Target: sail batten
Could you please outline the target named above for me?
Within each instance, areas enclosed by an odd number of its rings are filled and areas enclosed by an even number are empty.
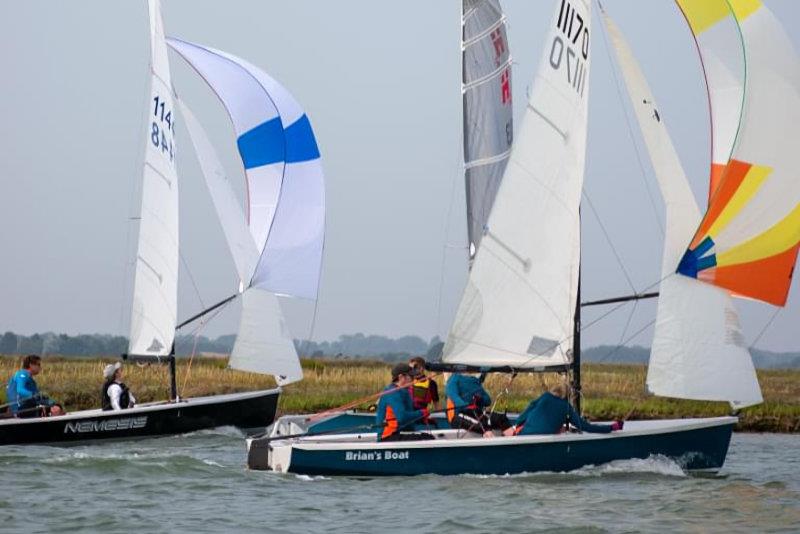
[[[148,0],[151,51],[150,98],[147,105],[148,115],[145,155],[143,167],[139,233],[135,265],[133,296],[128,354],[167,356],[172,349],[177,319],[177,286],[179,261],[178,242],[178,180],[175,165],[176,146],[174,136],[175,116],[170,72],[159,0]]]
[[[674,274],[687,240],[691,237],[702,216],[664,122],[663,112],[659,114],[654,96],[628,44],[612,20],[604,12],[603,17],[618,64],[662,193],[666,209],[666,224],[662,262],[662,280],[647,376],[647,386],[650,392],[662,396],[703,400],[727,401],[737,408],[759,403],[762,399],[751,357],[740,330],[738,315],[731,298],[725,290]]]
[[[556,2],[551,30],[547,38],[529,101],[488,217],[480,231],[482,239],[475,255],[466,288],[443,352],[443,361],[450,363],[484,366],[508,366],[520,368],[562,367],[572,361],[574,315],[577,299],[580,252],[580,231],[579,208],[584,172],[588,100],[590,6],[566,1],[580,21],[571,28],[559,18],[560,2]]]

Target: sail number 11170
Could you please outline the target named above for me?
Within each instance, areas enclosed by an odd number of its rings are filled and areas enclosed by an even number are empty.
[[[583,17],[569,1],[562,0],[556,24],[556,28],[562,35],[556,34],[552,42],[549,57],[550,66],[555,70],[563,69],[566,71],[567,81],[582,97],[585,88],[588,71],[589,35],[588,20],[585,21]],[[579,46],[579,52],[575,51]]]

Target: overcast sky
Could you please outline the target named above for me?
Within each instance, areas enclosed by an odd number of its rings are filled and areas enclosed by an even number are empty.
[[[234,53],[263,68],[288,88],[306,109],[317,134],[327,180],[327,239],[314,339],[323,340],[354,332],[429,337],[447,332],[465,280],[459,33],[459,0],[350,1],[163,0],[166,33]],[[129,219],[137,213],[148,89],[148,27],[145,1],[76,0],[65,2],[0,0],[0,70],[3,74],[0,133],[0,331],[128,334],[128,306],[136,228]],[[643,148],[624,95],[619,94],[595,8],[586,184],[585,190],[626,269],[623,273],[590,206],[583,205],[583,298],[603,298],[646,288],[660,278],[663,213],[659,193]],[[641,2],[607,0],[603,3],[627,36],[648,77],[698,199],[705,199],[709,158],[707,101],[694,42],[677,7],[669,0]],[[184,317],[236,290],[236,274],[186,133],[178,124],[178,166],[181,179],[181,248],[187,266],[181,270],[179,316]],[[515,116],[521,115],[555,1],[505,0],[513,70]],[[244,181],[231,127],[219,102],[179,57],[171,56],[174,86],[209,131],[232,179],[242,189]],[[630,343],[649,345],[655,305],[651,302],[624,307],[584,332],[584,344],[614,343],[642,330]],[[799,350],[800,291],[796,282],[788,302],[756,345],[769,350]],[[745,335],[752,343],[772,316],[774,307],[739,301]],[[203,330],[208,336],[236,332],[239,310],[234,304]],[[287,311],[295,337],[306,337],[310,304],[290,302]],[[766,3],[783,20],[799,20],[800,4],[791,0],[773,0]],[[585,322],[608,310],[591,310]]]

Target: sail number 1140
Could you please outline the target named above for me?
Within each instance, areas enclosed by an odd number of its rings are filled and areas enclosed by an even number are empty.
[[[568,83],[582,96],[585,88],[587,75],[587,66],[589,51],[589,34],[588,21],[584,21],[583,16],[566,0],[562,0],[556,26],[562,35],[556,34],[552,42],[549,57],[550,66],[556,70],[565,69]],[[579,45],[579,52],[575,51]]]
[[[156,149],[160,148],[162,153],[168,154],[171,162],[174,160],[174,147],[172,138],[174,133],[174,122],[171,109],[166,108],[165,103],[157,94],[153,99],[154,105],[154,117],[151,125],[150,138],[153,145]]]

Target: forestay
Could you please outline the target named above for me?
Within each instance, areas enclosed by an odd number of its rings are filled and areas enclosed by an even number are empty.
[[[739,26],[727,0],[676,0],[687,21],[695,39],[703,68],[708,94],[711,125],[711,163],[709,189],[709,200],[718,187],[730,158],[742,116],[745,76],[745,61],[743,44]]]
[[[707,211],[678,267],[678,273],[724,288],[737,294],[781,306],[785,304],[800,245],[800,187],[794,159],[797,151],[796,128],[800,121],[800,61],[785,31],[769,10],[758,0],[742,1],[731,1],[743,37],[747,75],[745,87],[743,118],[731,158]]]
[[[214,148],[202,126],[183,100],[177,99],[188,132],[193,143],[205,182],[213,202],[241,282],[245,285],[251,278],[258,261],[258,251],[253,238],[248,229],[243,211]]]
[[[655,329],[647,375],[647,385],[650,392],[663,396],[704,400],[728,401],[736,408],[760,403],[762,399],[753,364],[739,328],[739,320],[731,298],[725,290],[674,273],[685,246],[699,223],[701,214],[652,93],[627,42],[611,19],[604,13],[603,17],[646,146],[648,150],[666,207],[666,224],[660,293]]]
[[[147,123],[138,245],[136,254],[130,337],[128,353],[139,355],[168,355],[172,349],[177,319],[177,284],[179,260],[178,241],[178,182],[175,164],[176,150],[174,136],[173,92],[159,0],[149,0],[151,63],[150,99],[147,105]]]
[[[526,368],[568,364],[572,358],[572,336],[577,296],[580,255],[580,230],[579,209],[584,172],[589,87],[591,3],[582,0],[556,1],[551,26],[526,110],[460,304],[442,356],[445,362],[478,365],[507,365]]]
[[[468,241],[472,256],[477,249],[508,160],[513,138],[511,79],[511,57],[508,44],[505,19],[499,0],[462,0],[462,75],[464,151]]]
[[[317,294],[324,238],[324,180],[319,152],[309,119],[289,92],[263,71],[240,58],[214,49],[170,38],[167,42],[200,74],[225,105],[236,131],[238,148],[247,176],[247,211],[248,223],[260,255],[258,263],[249,285],[283,295],[315,300]]]

